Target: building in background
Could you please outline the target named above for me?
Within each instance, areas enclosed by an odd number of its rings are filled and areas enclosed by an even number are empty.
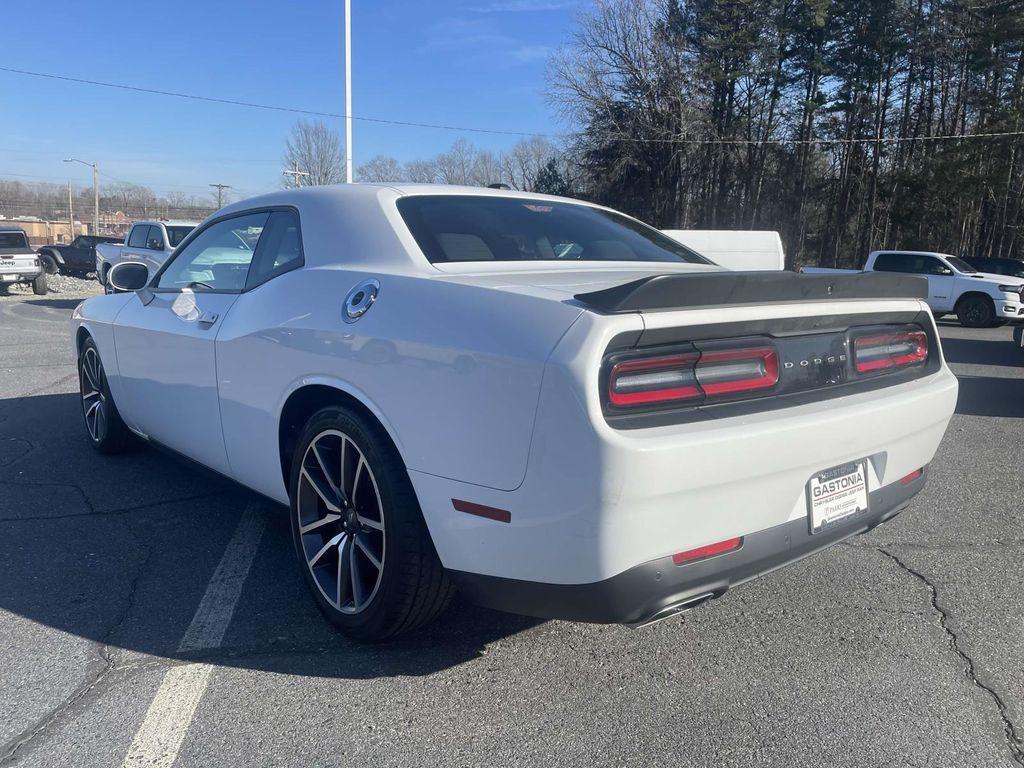
[[[82,234],[88,234],[91,227],[76,219],[73,233],[69,221],[49,221],[38,217],[26,216],[18,216],[10,218],[0,218],[0,227],[7,226],[21,227],[26,233],[32,246],[38,246],[55,243],[69,243],[76,236]]]

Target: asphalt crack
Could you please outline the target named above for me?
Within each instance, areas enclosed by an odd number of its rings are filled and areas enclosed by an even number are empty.
[[[1004,740],[1015,762],[1024,766],[1024,745],[1010,716],[1006,705],[999,693],[977,677],[975,662],[961,646],[959,637],[950,624],[950,614],[939,601],[937,588],[927,577],[904,562],[896,555],[883,548],[878,548],[879,552],[889,558],[899,567],[926,586],[929,591],[931,606],[938,615],[939,619],[938,623],[947,636],[949,646],[960,658],[964,664],[964,674],[971,683],[989,696],[995,705],[1003,726]]]
[[[110,641],[127,620],[135,604],[137,592],[142,578],[148,569],[153,550],[131,527],[125,519],[124,526],[141,547],[143,555],[130,584],[123,607],[103,636],[102,641],[95,644],[96,654],[87,664],[87,678],[68,697],[7,744],[0,755],[0,766],[13,764],[21,755],[38,745],[40,739],[51,730],[88,695],[109,679],[114,672],[119,670]],[[124,670],[135,667],[126,664]]]

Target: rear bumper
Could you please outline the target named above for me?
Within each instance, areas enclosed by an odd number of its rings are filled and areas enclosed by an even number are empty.
[[[5,272],[0,269],[0,284],[7,284],[30,283],[34,281],[42,272],[38,268],[30,272],[14,271]]]
[[[898,481],[870,492],[870,510],[819,534],[810,534],[807,519],[797,519],[745,536],[741,548],[733,552],[677,567],[669,556],[646,562],[605,580],[583,584],[554,584],[455,571],[452,575],[461,591],[474,602],[494,609],[544,618],[601,623],[621,623],[640,624],[678,612],[725,593],[730,588],[810,555],[856,534],[863,533],[897,515],[924,486],[928,474],[926,469],[921,475],[905,485]]]

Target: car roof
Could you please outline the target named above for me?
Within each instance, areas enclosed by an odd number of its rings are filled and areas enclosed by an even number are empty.
[[[348,268],[423,274],[441,271],[428,261],[403,222],[395,204],[399,199],[425,195],[466,195],[542,201],[554,201],[600,209],[597,205],[574,199],[511,190],[451,185],[398,183],[392,184],[358,183],[292,188],[232,202],[210,216],[207,221],[265,208],[296,207],[303,218],[302,237],[307,267],[339,265],[337,232],[346,232],[345,263]]]
[[[969,262],[973,260],[980,261],[1005,261],[1024,262],[1024,257],[1018,256],[1017,257],[1011,256],[1001,256],[997,257],[987,256],[968,256],[963,258]]]
[[[868,255],[894,254],[920,255],[922,256],[937,256],[945,258],[956,258],[954,255],[945,253],[933,251],[922,251],[899,249],[889,249],[874,251]]]
[[[392,183],[361,183],[300,187],[273,192],[232,203],[217,211],[214,216],[255,208],[265,205],[285,204],[289,200],[327,200],[378,199],[382,196],[401,197],[424,195],[463,195],[486,196],[526,199],[543,199],[599,207],[585,201],[536,193],[474,186],[396,182]]]
[[[24,228],[13,226],[0,226],[0,232],[19,232],[24,234],[25,232]]]
[[[153,225],[176,226],[185,226],[196,227],[200,222],[193,221],[173,220],[140,220],[138,221],[132,222],[132,226],[139,225]]]

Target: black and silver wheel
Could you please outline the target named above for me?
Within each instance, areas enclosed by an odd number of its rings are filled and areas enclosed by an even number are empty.
[[[48,286],[45,272],[39,274],[32,282],[32,288],[34,295],[45,295],[48,290]]]
[[[956,311],[958,319],[963,327],[976,328],[990,327],[995,319],[995,308],[991,299],[985,296],[974,295],[965,297],[957,304]]]
[[[434,618],[447,604],[453,591],[435,552],[403,463],[384,431],[360,414],[341,407],[328,407],[314,414],[299,440],[293,459],[291,488],[292,530],[296,550],[305,577],[322,612],[347,635],[362,640],[382,640],[411,630]]]
[[[95,448],[102,453],[116,453],[122,451],[132,443],[132,435],[123,422],[111,397],[107,380],[101,359],[95,343],[90,337],[83,342],[79,360],[80,391],[84,420],[90,441]]]

